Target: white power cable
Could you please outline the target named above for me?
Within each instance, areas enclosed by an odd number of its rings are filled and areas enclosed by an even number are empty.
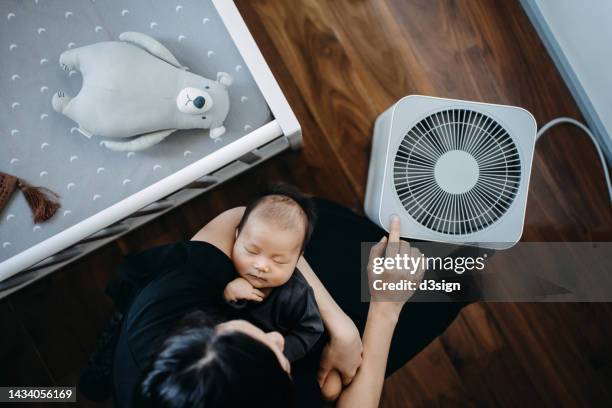
[[[599,156],[604,173],[607,185],[610,201],[612,204],[612,185],[608,169],[607,163],[604,156],[602,151],[597,141],[592,133],[589,128],[582,123],[574,119],[567,117],[560,117],[550,121],[541,128],[537,133],[536,138],[536,142],[545,133],[551,128],[559,124],[563,123],[567,123],[572,124],[583,130],[590,138],[594,145],[596,149]]]

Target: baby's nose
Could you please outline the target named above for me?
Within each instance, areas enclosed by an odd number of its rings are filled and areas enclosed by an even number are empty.
[[[269,268],[267,266],[263,265],[256,265],[255,268],[259,271],[265,273],[269,271]]]
[[[262,271],[263,272],[267,272],[269,268],[268,267],[265,261],[261,259],[258,259],[255,264],[254,267],[258,270]]]

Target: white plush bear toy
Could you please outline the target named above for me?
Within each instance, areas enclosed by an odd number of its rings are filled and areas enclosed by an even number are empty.
[[[210,137],[216,140],[226,132],[223,123],[229,111],[229,97],[226,87],[231,86],[232,78],[228,73],[219,72],[215,81],[196,75],[185,70],[167,48],[154,39],[144,34],[135,32],[124,32],[119,37],[120,41],[103,42],[66,51],[60,55],[59,63],[65,71],[79,70],[83,77],[83,85],[77,96],[70,97],[61,92],[56,93],[52,100],[53,108],[79,124],[78,131],[89,138],[94,135],[109,138],[121,139],[137,136],[132,139],[120,141],[102,141],[105,147],[119,151],[135,151],[145,149],[158,143],[175,131],[181,129],[210,129]]]

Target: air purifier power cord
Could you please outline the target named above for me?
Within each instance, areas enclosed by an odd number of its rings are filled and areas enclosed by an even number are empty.
[[[550,121],[546,124],[537,132],[536,141],[545,133],[551,128],[559,124],[568,123],[573,125],[581,129],[589,136],[595,147],[599,156],[600,161],[602,165],[603,170],[607,185],[610,201],[612,204],[612,185],[608,169],[607,163],[604,156],[602,151],[598,143],[590,129],[582,123],[574,119],[567,117],[560,117]]]

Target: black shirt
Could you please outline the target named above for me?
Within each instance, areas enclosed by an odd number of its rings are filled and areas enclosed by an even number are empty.
[[[143,251],[126,255],[119,267],[120,283],[121,288],[111,294],[124,316],[115,354],[113,370],[115,404],[120,407],[130,405],[134,389],[141,377],[142,373],[163,342],[172,332],[183,317],[191,311],[202,309],[215,323],[244,317],[265,331],[278,330],[285,338],[285,354],[291,363],[305,356],[321,336],[324,330],[312,289],[297,269],[288,282],[272,291],[262,302],[250,302],[241,310],[230,307],[223,297],[225,286],[238,276],[229,257],[214,245],[201,241],[181,241],[147,249]]]
[[[306,355],[319,339],[324,329],[313,291],[301,273],[296,269],[289,280],[281,286],[274,288],[263,301],[259,302],[254,301],[231,303],[234,307],[240,308],[244,307],[245,318],[266,332],[271,331],[278,331],[285,337],[284,353],[288,359],[292,363]]]
[[[116,406],[130,406],[134,388],[138,382],[145,367],[164,339],[171,333],[178,323],[187,313],[199,309],[209,313],[213,313],[223,321],[233,318],[233,310],[226,303],[223,297],[224,288],[236,275],[231,261],[227,255],[210,243],[199,241],[181,241],[151,248],[141,252],[127,255],[119,266],[119,273],[122,285],[130,286],[130,290],[123,290],[123,294],[129,293],[129,300],[117,293],[114,301],[125,306],[124,317],[116,349],[113,368],[114,394]]]

